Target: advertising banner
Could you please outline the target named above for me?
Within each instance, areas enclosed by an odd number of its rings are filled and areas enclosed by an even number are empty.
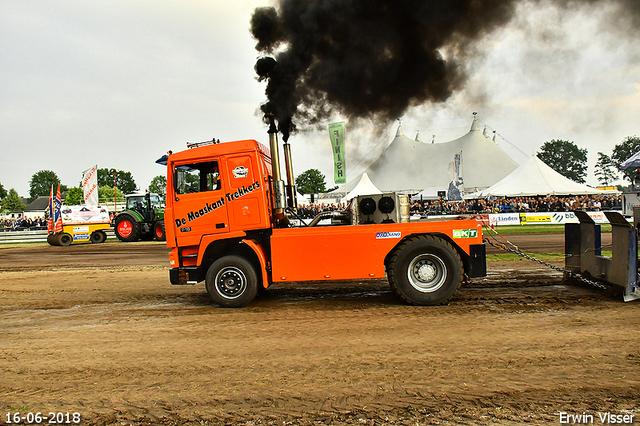
[[[109,223],[110,219],[109,212],[105,206],[64,206],[62,209],[62,220],[64,224],[79,224],[102,223]]]
[[[344,142],[344,136],[345,134],[343,121],[336,123],[332,123],[328,125],[334,160],[334,182],[337,184],[346,184],[346,164]]]
[[[97,172],[97,165],[92,168],[83,171],[82,184],[83,191],[84,195],[84,202],[86,206],[98,206],[98,195]]]

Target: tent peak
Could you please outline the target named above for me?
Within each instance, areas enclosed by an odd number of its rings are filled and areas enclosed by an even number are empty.
[[[423,142],[422,141],[420,137],[420,132],[418,129],[415,137],[415,141],[419,142]]]
[[[402,128],[402,124],[400,120],[398,126],[396,133],[396,137],[405,136],[403,131]]]
[[[470,131],[479,131],[479,129],[477,123],[477,112],[473,112],[473,120],[470,129]]]

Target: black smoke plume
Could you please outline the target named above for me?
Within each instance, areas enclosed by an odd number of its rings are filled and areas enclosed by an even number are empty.
[[[280,0],[277,7],[256,8],[251,21],[251,31],[257,42],[256,49],[262,54],[255,67],[259,80],[267,80],[266,101],[261,108],[265,116],[274,116],[285,141],[298,125],[304,126],[324,121],[333,110],[349,118],[370,118],[393,119],[399,117],[410,107],[430,102],[443,102],[465,84],[464,60],[475,53],[473,46],[487,34],[511,21],[519,1],[539,3],[543,0]],[[576,8],[601,3],[614,3],[620,6],[621,18],[640,24],[640,0],[546,0],[561,7]]]

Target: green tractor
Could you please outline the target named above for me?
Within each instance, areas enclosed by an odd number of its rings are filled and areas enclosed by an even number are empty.
[[[126,209],[116,215],[113,223],[114,233],[120,241],[127,242],[132,242],[140,240],[148,240],[155,239],[159,241],[166,241],[164,221],[164,203],[162,197],[157,194],[153,194],[147,193],[130,194],[125,196],[126,204]]]

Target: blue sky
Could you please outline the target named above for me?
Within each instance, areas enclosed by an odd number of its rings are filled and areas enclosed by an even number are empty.
[[[30,177],[39,170],[52,170],[69,186],[79,185],[82,171],[94,165],[130,171],[141,189],[145,189],[153,177],[166,171],[154,161],[168,150],[185,150],[187,141],[256,139],[267,143],[266,130],[257,111],[264,98],[264,84],[256,81],[253,68],[257,55],[249,29],[251,14],[256,7],[271,5],[266,1],[165,1],[3,0],[0,6],[0,181],[6,189],[14,188],[27,197]],[[438,143],[464,135],[470,126],[473,111],[477,111],[481,124],[497,131],[502,146],[519,162],[550,139],[566,139],[589,151],[588,184],[596,185],[593,169],[599,150],[607,154],[627,136],[640,135],[640,45],[621,28],[613,31],[604,27],[611,15],[607,5],[599,9],[568,11],[526,3],[519,7],[517,17],[508,27],[493,32],[478,45],[479,55],[466,65],[471,77],[466,87],[444,104],[415,107],[401,118],[406,135],[413,137],[418,129],[424,142],[435,134]],[[377,128],[347,126],[347,169],[354,178],[393,138],[398,123],[379,123]],[[291,136],[295,173],[318,167],[332,186],[332,159],[326,131],[310,131]]]

